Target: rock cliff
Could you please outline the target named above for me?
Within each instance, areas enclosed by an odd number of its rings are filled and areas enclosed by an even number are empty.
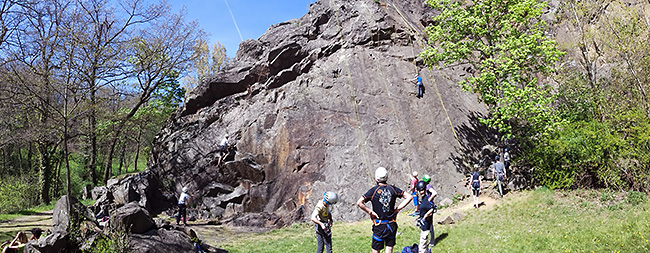
[[[315,203],[329,190],[338,192],[342,199],[335,207],[334,218],[338,220],[357,220],[366,217],[355,205],[356,200],[373,185],[374,170],[380,165],[389,169],[389,182],[406,190],[409,174],[413,171],[431,175],[433,185],[442,197],[449,197],[464,190],[457,187],[469,163],[467,152],[474,152],[486,142],[474,131],[476,118],[487,112],[474,95],[462,91],[456,83],[469,70],[461,65],[439,70],[426,68],[417,56],[425,44],[424,27],[434,13],[423,1],[407,0],[323,0],[312,4],[308,13],[300,18],[271,26],[259,39],[242,42],[235,58],[220,72],[189,92],[185,102],[156,138],[148,166],[149,185],[155,185],[167,201],[152,202],[149,209],[160,210],[171,208],[182,187],[187,186],[195,198],[195,208],[189,212],[202,218],[217,217],[237,225],[278,226],[308,218]],[[217,166],[217,147],[224,134],[229,134],[237,149],[234,160]],[[414,78],[418,71],[424,82],[425,95],[416,99]]]

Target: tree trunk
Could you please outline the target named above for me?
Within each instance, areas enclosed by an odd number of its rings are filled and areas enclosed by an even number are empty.
[[[138,132],[138,135],[136,141],[136,150],[134,162],[134,172],[137,172],[138,170],[138,163],[140,147],[141,142],[141,138],[143,130],[141,127]]]
[[[122,170],[125,159],[126,145],[126,143],[123,143],[121,152],[120,157],[118,170],[118,174],[122,174]]]
[[[97,147],[97,139],[96,130],[97,126],[96,113],[95,106],[96,108],[96,93],[94,85],[90,90],[90,102],[89,129],[90,138],[91,146],[90,157],[90,161],[88,167],[89,172],[92,184],[96,186],[98,181],[98,177],[96,172],[97,166],[97,156],[98,152]]]
[[[49,195],[51,187],[51,181],[52,165],[51,161],[52,157],[49,150],[48,151],[50,145],[42,143],[37,143],[37,149],[39,153],[39,170],[40,192],[40,199],[42,203],[49,205],[50,203],[50,195]]]

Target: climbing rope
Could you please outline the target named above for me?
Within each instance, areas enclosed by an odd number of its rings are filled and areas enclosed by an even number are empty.
[[[460,142],[452,122],[449,116],[448,111],[445,106],[435,80],[435,78],[432,73],[429,76],[433,85],[442,107],[445,113],[452,131],[459,147],[459,148],[463,148]],[[413,26],[397,7],[393,2],[392,4],[393,7],[402,18],[407,27],[411,30],[413,37],[421,33],[416,30]],[[409,42],[413,45],[411,48],[413,56],[413,63],[417,74],[418,72],[416,61],[416,57],[414,49],[415,45],[412,40],[410,35],[409,38]],[[416,37],[416,41],[421,48],[424,48],[424,45]]]
[[[406,135],[404,130],[402,129],[402,125],[398,117],[397,113],[397,109],[395,105],[394,100],[388,87],[388,79],[384,77],[383,71],[378,61],[375,58],[374,62],[376,63],[379,76],[383,83],[390,103],[392,108],[393,113],[392,113],[394,117],[397,124],[397,128],[400,134],[400,138],[405,141],[407,141]],[[411,158],[410,160],[410,156],[407,160],[407,166],[410,175],[413,171],[410,164]],[[379,40],[379,30],[377,33],[377,40],[372,36],[373,44]],[[365,4],[366,11],[372,16],[372,13]],[[405,153],[403,150],[401,153]]]
[[[344,58],[346,71],[347,73],[347,80],[348,88],[350,92],[350,96],[353,107],[354,115],[358,125],[357,129],[357,133],[359,141],[359,145],[361,149],[362,156],[364,160],[363,162],[368,174],[369,180],[369,185],[374,185],[374,179],[372,175],[371,171],[369,167],[369,160],[366,148],[364,144],[365,140],[365,134],[362,128],[362,123],[359,114],[356,99],[356,93],[352,81],[351,72],[349,66],[349,61],[345,56]],[[342,36],[342,27],[340,24],[338,9],[333,0],[330,0],[330,5],[334,7],[335,15],[338,28],[339,29],[338,34],[340,40]]]

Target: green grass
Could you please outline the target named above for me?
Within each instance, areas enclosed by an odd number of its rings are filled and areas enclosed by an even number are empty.
[[[563,192],[544,189],[534,191],[509,194],[501,203],[491,209],[470,210],[464,220],[456,224],[444,226],[438,225],[434,228],[438,241],[434,250],[438,252],[644,252],[650,251],[650,206],[645,197],[639,197],[638,193],[627,194],[607,191],[581,190]],[[266,233],[241,235],[219,246],[231,252],[315,252],[316,244],[312,224],[299,224]],[[333,250],[339,252],[370,252],[370,220],[352,223],[336,223],[333,228]],[[399,229],[401,233],[398,237],[394,252],[401,252],[402,247],[418,242],[419,230],[414,227],[411,217],[400,215],[399,220]],[[438,215],[435,219],[443,218]]]
[[[4,214],[0,214],[0,222],[2,222],[8,220],[17,218],[23,216],[27,216],[32,215],[46,211],[52,210],[53,209],[55,205],[57,200],[53,200],[50,205],[41,205],[33,207],[28,209]],[[80,200],[80,202],[86,206],[94,205],[95,201],[90,199],[88,200]]]

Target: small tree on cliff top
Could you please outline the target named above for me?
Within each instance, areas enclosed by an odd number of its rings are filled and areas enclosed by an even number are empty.
[[[547,133],[559,119],[554,114],[551,104],[554,100],[553,89],[547,84],[542,84],[537,78],[554,72],[557,60],[563,53],[557,49],[555,41],[546,38],[544,32],[548,26],[541,18],[542,11],[546,4],[535,0],[476,0],[471,2],[444,0],[427,0],[428,5],[443,12],[433,18],[433,24],[427,27],[426,32],[431,45],[420,55],[430,67],[441,63],[445,65],[454,63],[471,64],[475,72],[459,83],[464,90],[478,93],[479,99],[489,107],[491,117],[483,120],[484,123],[499,130],[505,138],[538,136]]]

